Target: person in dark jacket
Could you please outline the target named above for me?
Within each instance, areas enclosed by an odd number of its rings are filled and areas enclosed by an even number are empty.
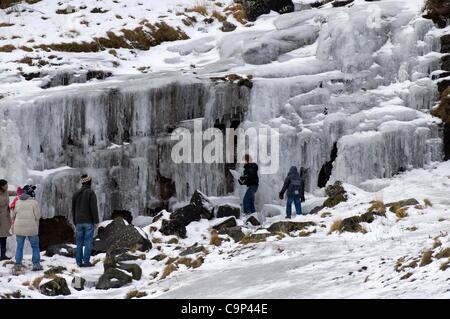
[[[303,180],[297,170],[298,167],[292,166],[289,171],[288,175],[285,179],[282,189],[279,194],[279,198],[282,199],[284,198],[284,194],[287,190],[287,199],[286,214],[286,218],[290,219],[292,214],[292,203],[294,203],[296,210],[296,215],[301,215],[302,213],[301,205],[301,201],[305,202],[304,193],[304,184]]]
[[[94,229],[98,227],[99,221],[97,202],[97,198],[95,193],[91,188],[92,179],[87,175],[83,175],[81,178],[82,187],[74,195],[72,201],[72,211],[74,223],[76,226],[76,241],[77,243],[76,258],[77,265],[81,267],[91,267],[90,259],[93,245]]]
[[[238,181],[240,185],[247,185],[247,190],[243,199],[243,206],[244,214],[251,214],[256,211],[254,201],[255,203],[255,195],[258,189],[259,183],[258,170],[258,166],[256,163],[252,163],[250,155],[246,154],[244,157],[245,162],[243,175],[239,179]]]

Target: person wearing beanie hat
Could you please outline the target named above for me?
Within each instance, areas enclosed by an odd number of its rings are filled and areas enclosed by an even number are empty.
[[[91,188],[92,178],[85,174],[81,176],[81,181],[82,187],[73,195],[72,202],[72,214],[74,223],[76,227],[76,242],[77,246],[76,255],[76,262],[79,267],[91,267],[90,259],[93,245],[94,229],[98,227],[99,221],[97,202],[97,198],[95,193]]]
[[[6,256],[7,244],[7,239],[10,235],[11,221],[11,211],[9,205],[9,196],[14,196],[15,194],[8,191],[8,183],[5,179],[0,179],[0,260],[9,260],[10,258]]]

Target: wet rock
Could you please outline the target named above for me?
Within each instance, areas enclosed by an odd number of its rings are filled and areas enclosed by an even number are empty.
[[[72,286],[75,290],[79,291],[84,290],[86,282],[86,281],[83,277],[77,276],[75,276],[72,281]]]
[[[251,216],[247,219],[245,223],[248,224],[250,224],[254,226],[260,226],[261,224],[257,218],[253,215]]]
[[[220,232],[222,230],[233,227],[237,226],[237,223],[235,218],[233,217],[231,217],[222,222],[213,226],[212,228]]]
[[[179,254],[179,256],[183,256],[200,253],[203,252],[203,253],[207,253],[207,249],[203,246],[202,245],[198,245],[198,243],[195,243],[195,244],[189,247]]]
[[[245,237],[245,235],[242,231],[242,229],[240,226],[236,226],[234,227],[226,228],[219,231],[219,234],[224,234],[230,236],[235,242],[239,242],[240,241]]]
[[[122,218],[117,218],[104,229],[99,230],[98,237],[94,242],[94,250],[96,253],[112,251],[123,249],[136,249],[142,251],[146,251],[152,248],[151,243],[143,231],[141,233],[134,225],[126,225]]]
[[[66,244],[60,244],[56,245],[52,245],[48,247],[45,253],[45,256],[50,257],[57,255],[63,256],[71,258],[75,258],[76,254],[76,248],[68,245]]]
[[[385,205],[387,207],[389,207],[389,209],[391,212],[395,212],[397,209],[409,206],[414,206],[419,204],[419,203],[416,199],[412,198],[408,199],[395,202],[392,202]]]
[[[301,222],[285,221],[281,221],[273,224],[268,228],[268,231],[272,233],[281,232],[285,233],[289,233],[295,231],[303,230],[308,227],[317,225],[313,222]]]
[[[342,185],[342,182],[338,181],[336,181],[333,185],[329,185],[325,190],[326,194],[327,194],[328,198],[323,204],[323,206],[330,208],[334,207],[340,203],[343,202],[347,201],[348,197],[346,192]]]
[[[238,219],[240,218],[240,208],[235,206],[232,206],[228,204],[223,204],[218,206],[217,206],[214,211],[215,211],[216,218],[219,218],[233,216]]]
[[[214,217],[212,212],[213,210],[213,206],[209,200],[206,196],[206,195],[197,190],[196,190],[192,196],[190,202],[190,204],[195,205],[198,209],[199,207],[201,218],[202,218],[210,220]]]
[[[238,27],[232,23],[228,22],[229,21],[224,21],[222,26],[221,29],[224,32],[231,32],[233,31]]]
[[[111,218],[111,219],[115,219],[119,217],[123,218],[126,221],[130,224],[132,224],[133,218],[132,213],[126,210],[116,210],[112,213]]]
[[[186,238],[186,229],[185,224],[181,221],[177,219],[173,219],[169,220],[164,219],[162,222],[162,225],[160,229],[160,232],[166,236],[175,235],[181,238]]]
[[[41,285],[39,289],[41,293],[47,296],[57,296],[62,295],[66,296],[71,294],[70,290],[65,279],[61,277],[55,277],[54,279],[42,285]]]
[[[69,223],[66,217],[62,216],[56,216],[49,219],[40,219],[39,226],[39,242],[41,251],[45,251],[51,246],[61,244],[74,243],[74,231],[72,227]]]
[[[123,271],[115,268],[108,268],[100,278],[96,286],[96,289],[103,290],[122,287],[132,282],[132,277],[128,275]]]

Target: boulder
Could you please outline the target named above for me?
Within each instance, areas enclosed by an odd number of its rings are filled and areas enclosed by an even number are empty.
[[[361,220],[359,216],[352,216],[354,217],[345,218],[342,222],[340,228],[340,232],[352,232],[354,233],[359,232],[364,233],[366,232],[364,228],[360,225]]]
[[[233,216],[238,219],[240,218],[240,207],[234,206],[227,204],[223,204],[218,206],[214,208],[216,218],[219,218]]]
[[[187,248],[182,252],[178,255],[180,256],[184,256],[193,254],[202,253],[200,252],[206,253],[207,251],[205,247],[201,245],[198,245],[198,243],[195,243],[195,244]]]
[[[136,226],[130,225],[126,225],[122,218],[117,218],[104,229],[99,230],[98,237],[94,242],[94,250],[96,253],[112,251],[123,249],[136,249],[142,251],[146,251],[152,248],[151,242],[143,231],[139,231]]]
[[[268,228],[268,231],[272,233],[281,232],[288,234],[289,233],[295,231],[303,230],[308,227],[317,225],[313,222],[301,222],[285,221],[281,221],[273,224]]]
[[[236,226],[234,227],[226,228],[219,231],[219,234],[224,234],[230,236],[235,242],[239,242],[240,241],[245,237],[245,235],[242,231],[242,229],[240,226]]]
[[[52,245],[48,247],[45,253],[45,256],[50,257],[57,255],[63,256],[71,258],[75,258],[76,254],[76,248],[68,245],[66,244],[60,244],[56,245]]]
[[[141,267],[136,264],[126,263],[119,263],[118,267],[116,268],[124,270],[131,274],[133,279],[136,280],[140,280],[142,276],[142,271]]]
[[[186,226],[195,221],[200,221],[201,217],[201,209],[196,206],[196,205],[192,204],[188,204],[188,205],[178,209],[173,213],[171,214],[170,219],[173,219],[178,220]]]
[[[123,218],[125,220],[130,224],[132,223],[133,219],[132,213],[126,210],[114,210],[114,211],[111,216],[111,220],[112,218],[113,220],[119,217]]]
[[[166,236],[175,235],[181,238],[186,238],[186,229],[185,224],[181,221],[177,219],[173,219],[169,220],[164,219],[163,221],[162,219],[162,225],[160,229],[160,232]]]
[[[49,219],[40,219],[39,228],[39,242],[41,251],[45,251],[51,246],[61,244],[74,243],[74,231],[72,227],[69,223],[66,217],[62,216],[56,216]]]
[[[254,21],[261,15],[270,13],[271,10],[275,11],[281,14],[286,13],[293,12],[295,7],[292,0],[244,0],[243,3],[247,18],[250,21]]]
[[[414,206],[419,204],[419,203],[416,199],[412,198],[408,199],[395,202],[392,202],[385,205],[387,207],[389,207],[389,209],[391,212],[395,212],[397,209],[409,206]]]
[[[245,223],[248,224],[250,224],[254,226],[260,226],[261,224],[257,218],[255,217],[257,216],[251,215],[246,221]]]
[[[325,190],[326,194],[327,194],[328,198],[323,204],[323,206],[330,208],[334,207],[340,203],[343,202],[347,201],[348,197],[346,192],[342,185],[342,182],[338,181],[336,181],[333,185],[329,185]]]
[[[212,204],[206,196],[206,195],[197,190],[196,190],[192,196],[190,202],[190,204],[195,205],[198,209],[199,207],[201,218],[202,218],[210,220],[214,217],[212,212],[213,210],[213,206]]]
[[[62,295],[66,296],[71,294],[70,290],[65,279],[61,277],[55,277],[54,279],[40,286],[39,289],[41,293],[47,296],[57,296]]]
[[[79,276],[75,276],[72,281],[72,286],[75,290],[79,291],[84,290],[86,281],[85,279]]]
[[[220,223],[213,226],[212,228],[220,232],[222,230],[233,227],[237,226],[237,223],[235,217],[232,217],[228,218],[224,221]]]
[[[47,277],[52,277],[56,275],[56,274],[60,274],[67,270],[67,268],[62,266],[50,266],[50,268],[44,272],[44,275]]]
[[[324,207],[325,206],[317,206],[313,208],[309,213],[310,214],[316,214],[321,211]]]
[[[132,282],[132,277],[128,275],[123,271],[115,268],[108,268],[100,278],[96,286],[96,289],[105,290],[115,288],[119,288],[124,286]]]
[[[222,26],[221,29],[224,32],[231,32],[233,31],[238,27],[232,23],[228,22],[229,21],[224,21]]]
[[[240,243],[244,244],[257,243],[261,242],[266,241],[266,237],[267,238],[273,235],[274,234],[268,233],[254,233],[249,235],[248,235],[241,239]]]

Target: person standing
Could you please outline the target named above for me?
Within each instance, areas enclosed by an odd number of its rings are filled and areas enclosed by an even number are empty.
[[[73,195],[72,202],[72,211],[74,224],[76,225],[76,242],[77,246],[76,255],[76,262],[79,267],[91,267],[90,259],[93,245],[94,230],[98,227],[99,221],[97,202],[97,198],[95,192],[91,189],[92,179],[89,175],[82,175],[81,178],[82,187]]]
[[[16,240],[17,244],[16,249],[16,254],[15,258],[16,262],[14,267],[15,271],[20,271],[22,268],[23,252],[25,240],[28,239],[32,248],[32,255],[33,271],[39,271],[43,269],[40,263],[39,232],[39,222],[41,215],[38,202],[34,199],[35,195],[34,191],[35,187],[28,185],[26,185],[23,190],[23,194],[19,198],[15,205],[15,208],[12,213],[13,227],[12,226],[13,232],[16,236]]]
[[[297,166],[292,166],[289,171],[288,175],[285,179],[282,189],[279,194],[279,198],[282,200],[284,198],[284,194],[287,190],[287,195],[286,218],[290,220],[292,213],[292,203],[294,203],[297,215],[301,215],[302,213],[301,205],[301,201],[305,202],[304,193],[304,184],[303,180],[297,170]]]
[[[255,213],[256,209],[255,208],[255,195],[258,189],[259,183],[258,170],[258,166],[256,163],[252,163],[252,160],[249,154],[247,154],[243,157],[245,162],[243,175],[239,179],[238,181],[240,185],[247,185],[247,190],[243,199],[243,210],[246,215]]]
[[[7,260],[12,259],[6,256],[7,244],[7,239],[10,235],[11,221],[11,216],[9,204],[9,196],[15,194],[8,192],[8,182],[2,178],[0,181],[0,261]]]

